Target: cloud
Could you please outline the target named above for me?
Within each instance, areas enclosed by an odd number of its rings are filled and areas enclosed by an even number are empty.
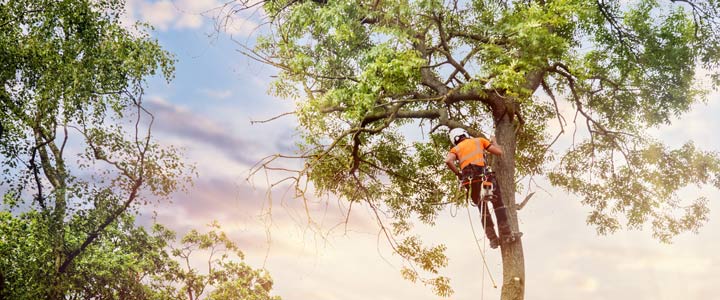
[[[209,23],[218,26],[223,31],[232,35],[248,36],[258,27],[257,23],[240,15],[247,12],[236,12],[229,9],[229,4],[216,0],[178,0],[174,1],[168,0],[151,1],[147,0],[127,0],[126,5],[126,14],[121,17],[121,22],[129,27],[137,21],[146,22],[161,31],[205,28]],[[215,24],[216,20],[223,24]]]
[[[232,16],[228,18],[227,17],[227,21],[224,27],[223,26],[225,32],[231,35],[250,36],[254,31],[258,29],[259,24],[249,19],[236,16]]]
[[[176,2],[178,10],[182,13],[178,17],[175,23],[175,27],[179,29],[189,28],[194,29],[202,27],[205,20],[211,20],[219,16],[222,12],[223,4],[215,0],[180,0]]]
[[[247,166],[252,166],[261,158],[254,153],[260,153],[257,146],[254,142],[234,134],[229,125],[221,124],[215,121],[193,113],[182,107],[173,105],[164,99],[157,97],[151,97],[147,103],[148,109],[154,114],[156,119],[155,126],[157,130],[191,140],[190,144],[198,145],[197,144],[209,146],[219,151],[237,163]]]
[[[637,257],[632,259],[626,259],[618,262],[616,266],[618,270],[623,272],[632,271],[659,272],[664,272],[690,274],[702,274],[711,272],[711,267],[713,263],[713,259],[706,257],[700,257],[684,255],[672,253],[663,253],[650,256]]]
[[[202,93],[212,98],[219,99],[224,99],[228,98],[233,95],[232,91],[230,90],[218,90],[206,89],[202,89],[201,92]]]
[[[181,29],[189,28],[191,29],[200,28],[203,24],[203,17],[200,15],[182,14],[175,24],[176,28]]]
[[[311,247],[305,247],[306,243],[312,241],[322,241],[331,236],[344,235],[341,229],[331,230],[336,225],[345,221],[346,210],[339,206],[338,201],[309,199],[305,201],[294,197],[284,197],[282,187],[268,199],[265,189],[255,189],[246,182],[229,178],[201,178],[196,179],[189,191],[176,193],[171,201],[158,204],[153,207],[144,208],[144,216],[155,215],[158,222],[176,230],[180,235],[192,229],[204,229],[204,225],[216,219],[222,227],[245,250],[260,256],[271,247],[273,251],[285,257],[312,253],[323,247],[322,243],[316,243]],[[377,227],[370,218],[354,212],[348,226],[351,231],[376,231]],[[149,218],[145,217],[143,224],[149,224]]]
[[[173,3],[167,0],[150,3],[144,2],[140,3],[139,13],[142,20],[150,24],[163,31],[167,30],[172,24],[178,16],[178,12]]]
[[[585,274],[573,270],[567,269],[559,268],[551,271],[551,279],[556,285],[560,286],[564,286],[575,289],[579,292],[586,293],[592,293],[598,291],[598,280]]]

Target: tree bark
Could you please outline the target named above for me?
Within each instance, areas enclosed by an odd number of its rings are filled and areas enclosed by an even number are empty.
[[[513,123],[513,116],[505,111],[495,118],[495,134],[497,143],[503,148],[503,155],[497,157],[494,161],[493,167],[496,172],[504,204],[506,208],[509,223],[513,232],[519,232],[519,226],[515,201],[515,172],[516,136],[515,126]],[[521,238],[516,241],[511,243],[501,245],[501,249],[503,270],[503,284],[501,294],[501,300],[520,300],[524,299],[524,287],[525,279],[524,256]]]

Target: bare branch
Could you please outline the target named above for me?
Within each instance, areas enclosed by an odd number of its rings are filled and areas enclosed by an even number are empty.
[[[276,116],[272,117],[268,119],[262,120],[251,120],[250,122],[252,125],[257,124],[267,123],[268,122],[273,121],[280,118],[284,116],[296,114],[296,111],[291,111],[293,112],[286,112]]]
[[[533,193],[528,194],[522,202],[516,205],[516,210],[520,211],[528,202],[535,193],[536,192],[531,192]]]
[[[564,126],[566,122],[564,118],[560,112],[557,100],[552,90],[544,79],[541,83],[543,89],[553,102],[556,114],[556,116],[558,120],[560,128],[560,133],[564,133]]]

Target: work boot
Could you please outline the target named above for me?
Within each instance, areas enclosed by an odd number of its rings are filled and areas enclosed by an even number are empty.
[[[497,238],[493,239],[490,239],[489,244],[490,248],[492,249],[496,249],[498,248],[500,244],[500,240]]]
[[[497,249],[500,244],[500,240],[495,232],[494,227],[491,223],[490,226],[485,227],[485,229],[486,235],[489,241],[490,247],[493,249]]]

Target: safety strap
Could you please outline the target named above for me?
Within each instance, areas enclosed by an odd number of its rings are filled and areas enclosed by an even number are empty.
[[[463,170],[462,172],[469,171],[469,176],[463,174],[463,179],[462,186],[477,182],[484,182],[488,180],[486,174],[485,167],[481,166],[473,165],[472,164],[467,166]]]

